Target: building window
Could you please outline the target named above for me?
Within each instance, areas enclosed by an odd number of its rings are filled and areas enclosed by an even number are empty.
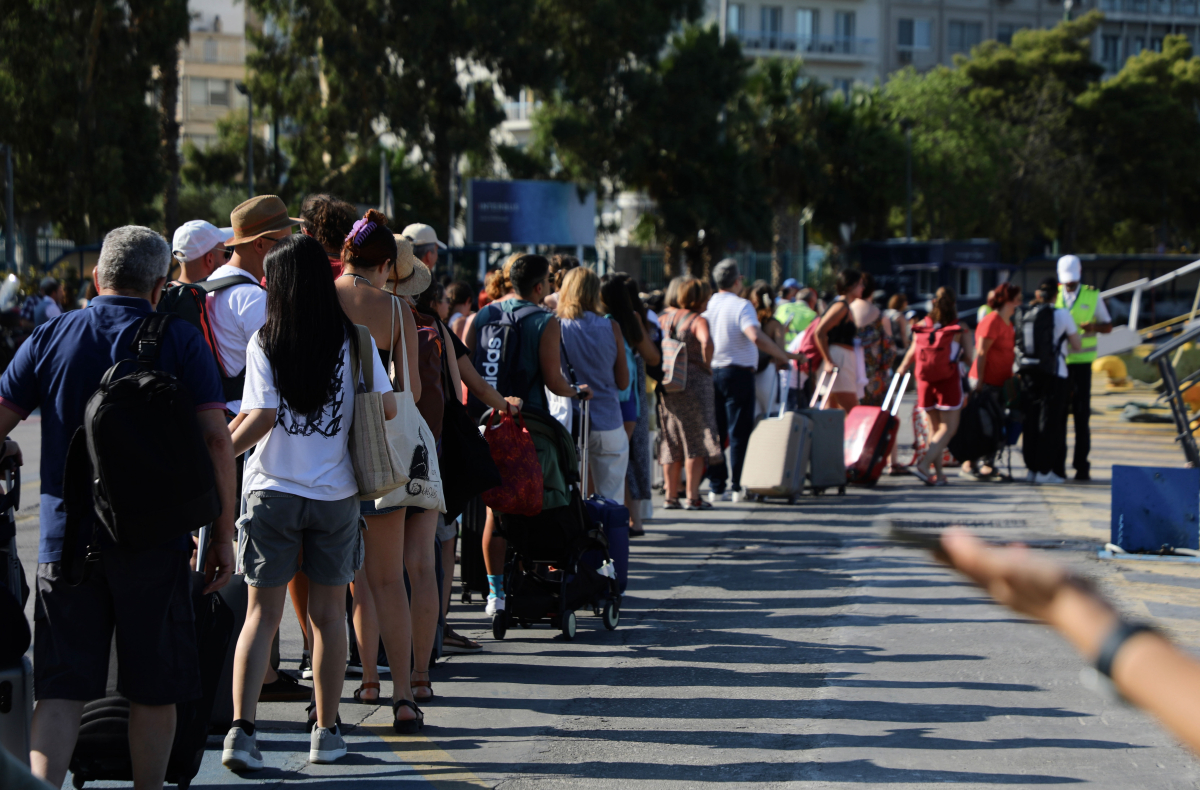
[[[1011,45],[1013,37],[1016,32],[1025,28],[1025,26],[1008,23],[1000,23],[997,27],[996,40],[1005,45]]]
[[[1112,72],[1119,71],[1121,63],[1121,37],[1118,35],[1102,35],[1102,48],[1101,61],[1107,71]]]
[[[853,80],[845,78],[834,78],[831,82],[834,93],[839,93],[848,98],[850,97]]]
[[[980,269],[975,267],[963,267],[958,270],[958,291],[960,297],[969,298],[978,298],[982,296],[982,273]]]
[[[203,57],[205,62],[217,62],[218,50],[217,40],[209,38],[204,41],[203,48]]]
[[[776,6],[763,6],[761,10],[761,31],[763,39],[762,46],[768,49],[779,49],[782,30],[783,8]]]
[[[1161,53],[1163,45],[1163,37],[1153,37],[1150,41],[1150,49],[1157,53]]]
[[[797,49],[808,50],[816,38],[819,32],[818,21],[818,11],[810,9],[799,9],[796,13],[796,29]]]
[[[916,272],[916,291],[919,297],[926,298],[933,296],[936,286],[936,271],[923,269]]]
[[[190,78],[189,103],[194,106],[221,106],[226,107],[230,106],[230,90],[229,81],[224,80],[197,78]]]
[[[1131,40],[1130,55],[1135,56],[1141,53],[1145,48],[1145,39],[1141,37],[1136,37]]]
[[[856,23],[856,13],[852,11],[837,11],[834,16],[835,51],[851,54],[854,50]]]
[[[744,27],[744,5],[735,3],[727,5],[726,29],[728,34],[737,35],[742,34]]]
[[[930,49],[931,33],[931,23],[929,19],[898,19],[898,37],[897,41],[899,49],[910,50],[917,49],[926,50]]]
[[[968,53],[971,48],[981,43],[983,34],[982,22],[950,21],[948,32],[948,46],[951,53]]]

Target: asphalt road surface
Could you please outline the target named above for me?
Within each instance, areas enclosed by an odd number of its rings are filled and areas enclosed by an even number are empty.
[[[260,743],[268,768],[240,777],[219,766],[220,737],[213,737],[195,788],[292,785],[317,790],[394,787],[608,788],[913,786],[1014,787],[1085,784],[1100,788],[1177,788],[1198,786],[1200,763],[1147,717],[1081,682],[1082,661],[1053,632],[1000,609],[921,552],[882,541],[875,522],[887,516],[926,529],[959,522],[990,538],[1025,541],[1094,578],[1126,611],[1158,622],[1190,648],[1200,640],[1192,626],[1200,609],[1200,570],[1096,561],[1094,549],[1106,538],[1109,459],[1096,465],[1096,483],[1051,490],[1016,484],[957,483],[945,489],[928,490],[911,477],[885,478],[878,488],[784,504],[724,504],[704,513],[660,510],[632,551],[629,589],[618,630],[609,633],[592,614],[581,613],[578,636],[569,642],[547,628],[511,629],[503,642],[493,640],[481,606],[452,605],[451,624],[485,643],[483,654],[450,657],[433,668],[436,700],[425,707],[427,727],[421,736],[393,736],[388,706],[354,704],[348,679],[340,713],[348,726],[351,754],[336,766],[308,766],[303,702],[260,706]],[[289,606],[283,622],[283,668],[294,670],[301,651]],[[24,518],[20,545],[31,571],[36,520]],[[1166,462],[1179,467],[1182,456],[1155,438]],[[1117,442],[1110,455],[1124,459],[1132,446]]]

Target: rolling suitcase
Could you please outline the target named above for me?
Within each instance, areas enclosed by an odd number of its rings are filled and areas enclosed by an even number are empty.
[[[900,423],[896,415],[910,376],[907,372],[901,381],[893,377],[882,407],[864,406],[854,407],[846,417],[845,428],[844,460],[848,481],[853,484],[870,487],[876,484],[888,462],[897,439]]]
[[[33,670],[28,658],[22,655],[18,662],[0,669],[0,748],[7,751],[25,765],[29,767],[30,739],[33,705]]]
[[[482,498],[477,496],[471,499],[467,504],[462,515],[461,526],[461,539],[458,546],[460,567],[461,602],[469,605],[472,601],[472,593],[478,593],[486,599],[489,589],[482,545],[483,533],[486,522],[486,507],[483,503]]]
[[[785,380],[780,388],[779,415],[773,418],[769,415],[758,423],[750,437],[746,455],[747,463],[743,470],[741,482],[744,489],[751,494],[761,497],[785,497],[791,505],[803,489],[812,451],[812,421],[808,416],[786,410],[787,389]]]
[[[165,781],[186,790],[199,770],[206,746],[210,720],[234,626],[233,613],[218,593],[202,594],[203,576],[194,574],[193,597],[202,694],[200,699],[176,705],[176,730],[167,766]],[[119,695],[89,702],[85,705],[78,736],[70,764],[74,786],[81,789],[88,781],[132,781],[132,772],[128,734],[129,701]]]
[[[828,488],[836,488],[839,494],[844,494],[847,481],[844,460],[844,427],[845,413],[839,409],[826,409],[837,372],[836,368],[832,376],[823,372],[815,386],[809,409],[802,409],[798,412],[812,421],[812,436],[809,469],[809,484],[814,495],[823,494]]]
[[[626,590],[630,540],[629,535],[630,513],[626,506],[596,493],[585,499],[583,504],[589,521],[603,528],[608,545],[608,554],[613,563],[619,593],[623,594]],[[589,472],[590,401],[583,401],[579,448],[581,489],[586,495],[588,486]],[[588,551],[582,560],[598,571],[603,561],[603,551]]]

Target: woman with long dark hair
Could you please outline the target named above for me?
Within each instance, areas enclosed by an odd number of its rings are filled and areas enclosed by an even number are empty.
[[[943,470],[944,451],[958,429],[964,398],[959,360],[963,358],[969,362],[971,357],[969,346],[964,347],[962,329],[957,323],[956,297],[953,290],[943,287],[936,292],[929,315],[913,327],[914,339],[896,373],[900,377],[912,366],[917,380],[918,407],[928,416],[932,429],[931,442],[924,456],[914,462],[911,471],[926,484],[943,486],[949,484]]]
[[[367,556],[352,585],[354,630],[357,644],[362,682],[353,694],[356,701],[372,704],[380,699],[378,648],[381,636],[389,660],[393,681],[394,726],[400,731],[412,732],[421,727],[424,720],[406,683],[412,646],[412,620],[404,579],[407,540],[405,507],[376,508],[372,500],[361,501],[360,510],[366,528],[363,533]],[[417,327],[410,307],[384,288],[390,279],[417,288],[429,280],[429,272],[413,254],[410,240],[394,237],[383,214],[373,210],[355,223],[343,241],[341,252],[343,274],[335,281],[341,306],[355,323],[369,328],[386,371],[395,361],[395,369],[402,370],[405,353],[411,369],[416,369],[418,354]],[[411,385],[414,397],[422,397],[421,381],[414,376]],[[399,346],[403,326],[404,348]],[[403,389],[402,380],[392,385]]]
[[[237,455],[258,447],[247,459],[243,486],[248,502],[248,517],[239,546],[249,590],[246,620],[237,644],[233,674],[234,724],[225,739],[222,763],[232,770],[258,770],[264,765],[253,736],[255,711],[269,658],[272,638],[281,620],[287,583],[299,564],[309,580],[309,616],[314,632],[313,652],[316,720],[310,741],[311,762],[331,762],[346,754],[346,746],[336,720],[345,670],[345,590],[362,561],[358,489],[348,449],[349,429],[354,418],[355,392],[364,377],[352,378],[352,362],[360,352],[354,325],[340,305],[324,249],[316,239],[296,234],[279,241],[266,257],[267,311],[265,326],[251,337],[247,351],[242,417],[231,434]],[[395,416],[396,401],[372,340],[367,362],[374,367],[374,390],[384,393],[385,416]]]
[[[631,374],[629,384],[619,395],[624,429],[629,439],[630,453],[626,475],[625,502],[631,514],[631,537],[644,535],[640,500],[651,499],[651,482],[648,407],[645,385],[647,364],[656,365],[661,364],[661,353],[651,337],[650,328],[644,318],[645,309],[628,274],[618,273],[605,275],[601,282],[601,296],[609,316],[621,326],[624,341],[627,365]]]

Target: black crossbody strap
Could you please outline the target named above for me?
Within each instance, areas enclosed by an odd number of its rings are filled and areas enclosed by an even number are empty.
[[[60,563],[69,584],[76,586],[82,582],[86,563],[93,556],[95,529],[87,539],[88,543],[87,556],[80,557],[78,548],[83,538],[80,534],[84,514],[93,510],[92,483],[94,472],[87,446],[86,429],[81,425],[72,437],[67,454],[64,472],[63,491],[66,518],[63,543]]]
[[[140,366],[147,370],[153,369],[160,356],[169,323],[174,318],[174,314],[153,312],[144,319],[131,345],[131,351],[137,356],[137,360]]]

